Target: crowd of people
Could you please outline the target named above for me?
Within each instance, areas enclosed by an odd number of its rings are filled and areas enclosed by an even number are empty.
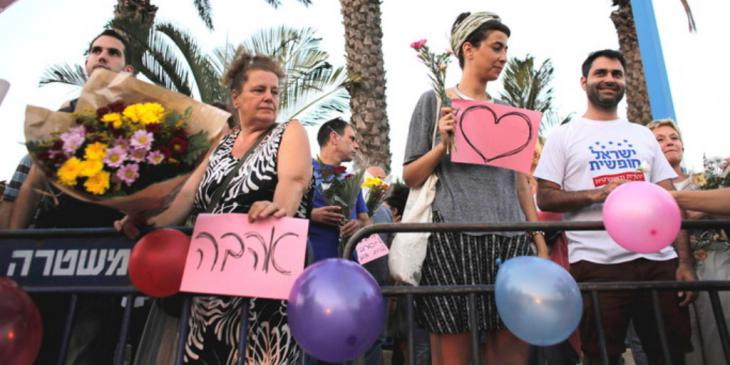
[[[250,221],[289,216],[310,219],[307,264],[341,255],[339,242],[372,223],[398,223],[405,209],[409,188],[419,188],[432,173],[439,178],[431,213],[433,223],[512,223],[559,219],[566,221],[600,221],[602,204],[614,188],[635,177],[636,169],[592,162],[610,155],[595,152],[620,151],[652,166],[643,178],[670,191],[691,219],[730,214],[730,190],[699,191],[681,166],[683,149],[681,133],[672,121],[657,121],[646,127],[619,117],[617,108],[625,93],[625,59],[619,51],[602,50],[591,53],[582,64],[580,83],[586,94],[586,113],[555,129],[536,155],[533,175],[493,166],[452,163],[448,149],[456,124],[456,109],[441,105],[435,91],[423,92],[413,111],[403,157],[403,185],[395,184],[380,206],[369,212],[361,191],[350,213],[326,199],[323,193],[323,174],[346,174],[343,164],[353,161],[359,150],[357,131],[346,121],[338,118],[322,124],[317,135],[319,153],[311,153],[306,130],[298,120],[276,123],[283,72],[273,58],[239,51],[221,81],[229,87],[233,116],[230,131],[219,138],[165,210],[149,218],[126,216],[108,208],[79,201],[57,190],[28,156],[24,157],[4,192],[0,218],[0,228],[20,229],[31,228],[114,227],[131,237],[138,237],[141,227],[179,226],[193,221],[199,213],[247,213]],[[605,231],[576,231],[547,235],[543,232],[451,232],[430,234],[420,285],[465,285],[494,283],[499,263],[515,256],[535,255],[559,262],[580,282],[679,280],[729,280],[730,243],[722,231],[681,232],[673,245],[651,254],[630,252],[617,245]],[[414,304],[398,300],[389,305],[391,328],[364,354],[365,364],[381,364],[383,343],[392,338],[394,352],[405,353],[402,312],[405,306],[414,305],[416,316],[416,364],[469,364],[472,359],[469,317],[475,315],[483,359],[490,364],[526,364],[532,362],[534,349],[508,331],[499,318],[493,295],[478,295],[472,314],[466,298],[458,296],[417,296]],[[192,364],[234,364],[241,355],[251,364],[323,364],[305,354],[293,338],[287,322],[286,300],[199,295],[191,302],[188,337],[184,339],[184,362]],[[458,83],[445,91],[448,98],[502,103],[486,91],[505,67],[511,30],[495,13],[462,13],[451,26],[451,47],[462,71]],[[673,364],[725,364],[708,297],[691,292],[666,292],[660,292],[661,310]],[[618,364],[625,348],[630,325],[638,336],[636,354],[644,353],[649,364],[664,364],[651,297],[646,292],[601,292],[601,318],[610,364]],[[81,295],[65,364],[111,364],[122,308],[119,298]],[[139,306],[147,323],[143,338],[135,340],[136,364],[172,364],[178,340],[179,299],[170,298]],[[590,297],[584,297],[584,314],[576,335],[549,355],[550,364],[601,364],[600,346]],[[125,37],[114,30],[106,30],[90,42],[85,66],[88,76],[98,67],[117,72],[132,72]],[[66,310],[58,295],[38,294],[33,296],[44,317],[44,339],[38,364],[56,363]],[[365,265],[381,285],[393,285],[384,257]],[[237,354],[242,305],[249,306],[246,354]],[[389,166],[370,166],[367,175],[384,179]],[[730,313],[730,296],[722,294],[726,318]],[[72,100],[60,110],[72,111],[77,100]],[[381,238],[389,245],[393,237],[384,233]]]

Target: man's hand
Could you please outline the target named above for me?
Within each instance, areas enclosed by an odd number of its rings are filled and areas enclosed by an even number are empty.
[[[680,262],[677,268],[676,273],[676,280],[684,282],[691,282],[696,281],[696,276],[691,264],[687,263]],[[680,303],[680,306],[686,306],[690,304],[696,300],[698,296],[697,292],[693,291],[683,291],[679,292],[677,296],[685,298]]]
[[[350,237],[351,236],[364,225],[362,223],[359,219],[353,219],[351,220],[350,220],[342,226],[340,228],[340,233],[341,237],[346,238]]]
[[[610,193],[617,187],[627,182],[626,180],[612,180],[601,188],[595,189],[593,194],[592,199],[594,203],[600,203],[604,202]]]
[[[312,209],[311,220],[318,223],[330,225],[335,226],[339,226],[341,222],[345,220],[344,216],[341,212],[341,208],[337,206],[324,206],[326,207],[314,208]]]
[[[133,240],[138,239],[141,233],[141,228],[150,225],[143,216],[139,215],[126,215],[121,219],[114,222],[113,225],[116,230],[124,234],[129,238]]]

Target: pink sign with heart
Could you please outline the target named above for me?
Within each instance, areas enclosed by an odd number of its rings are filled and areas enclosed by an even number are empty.
[[[516,108],[505,105],[478,101],[452,100],[452,107],[457,109],[455,135],[455,149],[451,155],[451,162],[493,166],[510,169],[525,173],[530,175],[531,166],[542,113],[530,110]]]

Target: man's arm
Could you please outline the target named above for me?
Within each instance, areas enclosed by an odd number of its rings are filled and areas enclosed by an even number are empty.
[[[25,229],[30,225],[41,198],[41,194],[38,190],[42,189],[45,183],[45,177],[39,167],[34,164],[31,168],[26,179],[20,189],[11,214],[9,229]]]
[[[538,179],[538,185],[537,202],[540,209],[544,211],[559,212],[567,212],[580,209],[592,204],[603,202],[610,193],[618,186],[624,183],[624,180],[616,180],[612,181],[600,188],[595,189],[575,191],[569,192],[561,189],[560,185],[554,182],[542,179]]]

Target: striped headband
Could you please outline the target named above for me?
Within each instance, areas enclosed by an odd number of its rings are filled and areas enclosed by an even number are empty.
[[[457,57],[462,53],[461,46],[472,33],[485,23],[489,21],[494,20],[501,22],[501,18],[497,14],[485,11],[483,12],[476,12],[469,15],[456,26],[451,35],[451,44],[452,50]]]

